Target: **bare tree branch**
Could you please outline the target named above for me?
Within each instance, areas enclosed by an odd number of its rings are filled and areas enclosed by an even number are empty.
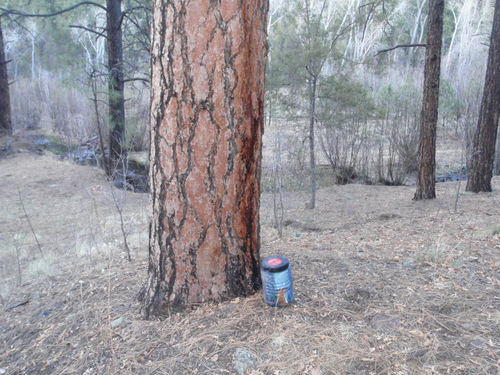
[[[19,196],[19,199],[24,213],[30,227],[33,235],[35,239],[40,253],[42,258],[44,258],[44,254],[43,253],[42,248],[38,240],[37,236],[33,227],[31,221],[25,208],[21,193],[19,186],[17,188]]]
[[[421,47],[427,47],[427,44],[404,44],[402,45],[397,45],[393,47],[386,49],[378,51],[374,56],[377,56],[382,53],[387,52],[394,50],[398,48],[402,48]]]
[[[150,80],[145,78],[139,78],[141,77],[137,78],[124,79],[124,83],[136,81],[141,81],[149,84],[150,82]]]
[[[121,27],[121,25],[125,17],[129,15],[128,14],[136,10],[141,9],[145,11],[146,12],[151,11],[151,9],[144,6],[136,6],[123,11],[119,22],[119,27]]]
[[[103,37],[107,39],[109,39],[105,34],[106,30],[105,30],[101,32],[83,26],[77,25],[70,25],[69,27],[71,28],[82,29],[89,32],[96,34],[97,34],[98,37]]]
[[[0,7],[1,12],[0,17],[7,15],[13,15],[25,17],[51,17],[59,15],[68,12],[77,8],[84,5],[90,5],[95,6],[107,11],[106,7],[100,4],[90,1],[83,1],[70,7],[69,7],[56,12],[43,14],[27,13],[22,12],[18,10]]]

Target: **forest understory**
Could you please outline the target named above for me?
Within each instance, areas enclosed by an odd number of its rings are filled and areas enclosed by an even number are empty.
[[[122,191],[110,186],[102,170],[59,160],[49,152],[41,154],[15,143],[12,152],[0,159],[0,290],[2,306],[0,313],[0,374],[432,374],[500,374],[500,177],[493,177],[493,193],[466,194],[464,181],[437,183],[437,200],[413,202],[413,186],[335,185],[318,190],[316,210],[306,210],[307,192],[284,192],[285,222],[282,239],[274,226],[273,196],[265,192],[261,198],[261,257],[278,254],[290,258],[296,301],[284,308],[267,307],[260,292],[248,298],[193,307],[183,314],[173,314],[162,320],[145,321],[141,317],[137,295],[147,277],[147,243],[148,195]],[[121,222],[133,260],[128,262]]]
[[[128,187],[130,172],[141,176],[138,190],[147,191],[147,163],[155,129],[151,91],[158,88],[150,58],[152,35],[162,41],[167,29],[156,27],[152,11],[177,2],[132,0],[85,1],[65,9],[69,0],[52,1],[6,0],[0,7],[0,65],[5,119],[0,124],[9,136],[0,137],[0,375],[105,374],[383,375],[478,374],[500,375],[500,175],[492,179],[492,193],[465,193],[465,175],[476,152],[472,146],[482,111],[483,88],[496,79],[485,79],[489,56],[496,29],[494,1],[447,0],[442,15],[442,39],[439,95],[428,102],[423,94],[425,47],[429,49],[428,7],[443,1],[409,0],[271,1],[267,20],[247,24],[264,26],[268,41],[259,58],[267,57],[265,86],[254,90],[263,93],[258,126],[263,126],[260,231],[260,256],[283,255],[291,261],[295,298],[289,306],[275,309],[266,305],[261,291],[247,298],[191,306],[182,313],[173,313],[160,320],[143,320],[138,296],[148,277],[149,195],[116,188]],[[427,102],[438,105],[435,179],[437,199],[413,202],[418,167],[421,120]],[[187,39],[189,46],[207,46],[203,38],[224,42],[224,56],[239,53],[225,26]],[[112,183],[101,168],[78,165],[67,159],[90,156],[106,166]],[[140,173],[123,165],[121,176],[114,169],[125,153],[130,167],[135,152]],[[496,139],[495,174],[500,173],[500,138]],[[201,74],[185,80],[212,85],[214,81]],[[175,72],[190,72],[199,58],[174,60],[192,64]],[[236,88],[251,69],[244,68],[233,79]],[[224,59],[214,72],[235,59]],[[259,3],[264,17],[266,1]],[[221,2],[209,2],[215,11]]]

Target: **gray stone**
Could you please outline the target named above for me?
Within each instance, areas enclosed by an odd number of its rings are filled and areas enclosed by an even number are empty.
[[[123,324],[123,318],[121,317],[117,319],[116,319],[111,322],[111,327],[114,328],[115,328]]]
[[[249,371],[256,368],[256,364],[252,358],[252,354],[246,350],[241,348],[237,348],[233,355],[233,366],[236,372],[240,375],[245,375]]]

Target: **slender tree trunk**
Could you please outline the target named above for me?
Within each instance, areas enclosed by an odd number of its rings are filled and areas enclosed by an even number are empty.
[[[316,171],[315,148],[315,115],[316,93],[316,79],[313,79],[310,85],[310,94],[309,123],[309,136],[310,168],[311,194],[310,201],[308,206],[311,210],[315,208],[316,193],[317,185]]]
[[[470,165],[466,190],[473,192],[488,192],[492,191],[491,183],[495,154],[495,144],[497,137],[498,127],[500,112],[500,0],[496,0],[495,7],[493,24],[490,41],[488,61],[483,94],[478,123],[473,142],[472,151],[470,158]]]
[[[107,176],[111,176],[112,173],[110,169],[109,163],[109,159],[106,155],[104,137],[101,124],[100,117],[98,102],[99,101],[97,87],[97,81],[93,72],[90,78],[90,82],[92,90],[92,101],[94,105],[94,111],[96,119],[97,128],[98,134],[99,147],[101,154],[102,166]]]
[[[181,0],[153,0],[153,34],[152,53],[150,183],[151,188],[150,209],[151,213],[148,282],[142,293],[143,313],[146,318],[163,312],[210,300],[220,300],[251,294],[261,286],[259,267],[259,206],[262,140],[264,117],[264,87],[266,52],[266,22],[269,0],[223,0],[219,1],[201,0],[191,3]]]
[[[436,143],[436,135],[438,116],[440,70],[442,38],[444,4],[444,0],[429,0],[429,11],[427,29],[427,45],[425,58],[424,86],[420,130],[420,135],[418,155],[419,161],[416,192],[413,200],[432,199],[436,197],[435,190],[435,165]]]
[[[107,0],[107,30],[108,68],[109,79],[108,83],[109,107],[109,127],[110,131],[109,144],[109,159],[113,171],[120,165],[120,161],[125,153],[124,145],[125,139],[125,120],[124,97],[123,49],[122,44],[122,36],[121,25],[122,19],[121,0]]]
[[[7,70],[7,63],[4,48],[3,31],[2,33],[1,17],[0,19],[0,135],[11,135],[12,133],[11,111],[10,102],[10,97],[9,84]]]

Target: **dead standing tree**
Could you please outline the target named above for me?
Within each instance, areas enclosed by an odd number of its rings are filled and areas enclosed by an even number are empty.
[[[217,1],[203,0],[191,3],[180,0],[153,0],[152,80],[150,176],[151,195],[149,204],[151,213],[148,281],[142,293],[143,313],[146,318],[174,309],[210,300],[221,300],[251,294],[261,287],[259,268],[259,210],[262,140],[264,117],[264,88],[266,53],[266,35],[268,0]]]
[[[466,190],[473,192],[491,192],[492,188],[491,184],[495,154],[495,143],[497,138],[498,126],[500,114],[500,0],[496,0],[493,23],[490,41],[488,61],[483,94],[477,128],[474,137],[470,159],[469,173]]]

